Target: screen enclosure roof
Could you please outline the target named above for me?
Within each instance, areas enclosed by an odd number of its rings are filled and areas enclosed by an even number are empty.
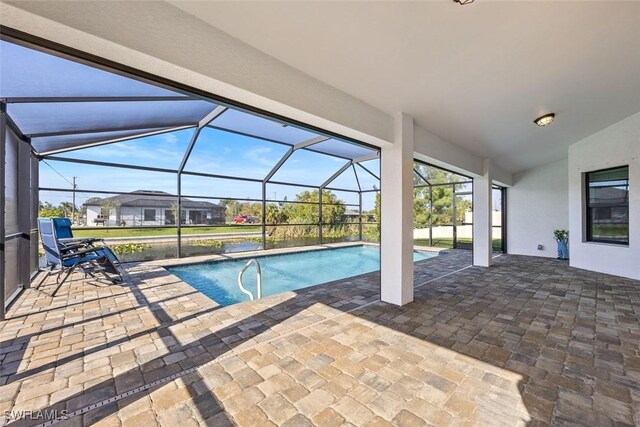
[[[197,138],[204,127],[286,147],[288,155],[279,166],[284,166],[295,151],[302,150],[344,161],[334,161],[336,177],[344,171],[347,164],[356,165],[363,163],[379,162],[379,151],[369,146],[327,134],[321,134],[299,126],[244,110],[240,107],[228,105],[175,89],[154,84],[116,71],[102,68],[33,47],[15,43],[9,40],[0,40],[0,101],[5,103],[8,116],[23,135],[29,138],[34,154],[44,157],[101,145],[112,144],[192,128],[196,137],[192,145],[197,145]],[[264,175],[268,181],[276,172]],[[364,171],[359,166],[355,175]]]

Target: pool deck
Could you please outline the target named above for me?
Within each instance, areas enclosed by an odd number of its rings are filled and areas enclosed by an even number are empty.
[[[401,308],[379,301],[379,273],[375,273],[226,307],[219,306],[162,268],[167,262],[127,264],[125,284],[117,286],[87,282],[78,275],[53,298],[28,288],[10,309],[7,321],[0,323],[0,411],[18,415],[25,410],[69,411],[63,425],[147,426],[204,425],[499,425],[550,424],[631,425],[640,423],[640,282],[572,269],[563,261],[506,255],[496,258],[492,269],[470,267],[471,253],[466,251],[450,251],[415,264],[416,301]],[[37,425],[44,420],[22,420],[14,425]],[[212,257],[200,257],[179,262],[205,262]]]

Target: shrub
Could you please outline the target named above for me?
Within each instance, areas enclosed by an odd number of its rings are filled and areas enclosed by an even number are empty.
[[[555,240],[561,241],[565,241],[568,240],[569,231],[562,229],[558,229],[553,232]]]
[[[199,239],[191,242],[189,243],[194,246],[211,247],[216,248],[220,248],[224,247],[222,242],[217,240],[203,239]]]
[[[151,245],[144,243],[125,243],[123,244],[117,244],[110,247],[114,253],[119,254],[125,254],[129,253],[142,252],[151,248]]]

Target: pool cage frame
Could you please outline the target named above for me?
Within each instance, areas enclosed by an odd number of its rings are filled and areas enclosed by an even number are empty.
[[[363,221],[363,193],[377,192],[381,189],[361,189],[355,167],[379,180],[376,174],[360,163],[380,158],[379,152],[360,158],[350,159],[327,153],[321,154],[343,159],[345,163],[320,185],[303,184],[272,180],[273,177],[295,151],[306,148],[331,138],[327,136],[320,136],[291,146],[270,171],[264,179],[247,178],[221,174],[188,171],[184,169],[200,133],[204,126],[223,113],[228,107],[217,106],[210,115],[197,124],[167,129],[154,135],[192,128],[197,129],[191,139],[178,169],[171,169],[60,157],[65,152],[80,150],[87,147],[73,147],[52,152],[37,153],[31,148],[30,139],[35,135],[24,135],[7,113],[7,104],[24,102],[16,98],[3,98],[0,102],[0,164],[4,164],[7,141],[7,127],[17,136],[20,155],[17,169],[21,178],[26,172],[26,178],[19,179],[19,186],[28,186],[18,190],[19,194],[29,194],[30,211],[37,213],[30,215],[30,223],[21,232],[5,235],[5,216],[0,214],[0,276],[4,282],[5,243],[14,239],[22,239],[29,244],[32,253],[29,259],[31,265],[27,267],[24,256],[18,268],[22,287],[32,278],[32,273],[37,271],[38,248],[37,243],[38,239],[36,222],[40,191],[71,193],[87,193],[111,195],[123,194],[123,192],[73,188],[40,187],[38,181],[39,161],[46,160],[174,174],[176,178],[176,193],[164,196],[168,199],[176,199],[178,203],[176,225],[154,226],[154,228],[176,228],[176,257],[182,257],[182,229],[186,227],[202,228],[202,225],[186,225],[182,203],[183,198],[222,199],[261,203],[262,217],[260,224],[263,250],[267,248],[267,226],[318,226],[319,242],[323,244],[323,226],[330,224],[324,222],[322,206],[327,204],[321,196],[325,190],[330,190],[358,194],[358,240],[362,240],[364,226],[378,224]],[[259,183],[262,188],[262,199],[195,195],[184,195],[182,191],[182,175],[188,175]],[[266,223],[267,204],[280,202],[318,205],[318,222],[313,224]],[[283,185],[318,190],[318,202],[303,202],[268,199],[266,193],[268,184]],[[358,190],[333,187],[329,184],[349,168],[353,168]],[[3,212],[5,208],[5,176],[2,172],[0,179],[0,208]],[[133,140],[150,136],[147,132],[141,134],[90,146],[95,146]],[[4,283],[0,288],[0,303],[11,299],[16,295],[4,295]],[[227,224],[213,224],[206,227],[227,227]],[[268,139],[253,135],[243,135],[256,139]],[[122,227],[100,227],[100,229],[119,229]],[[153,193],[135,192],[140,195],[151,195]],[[47,99],[41,99],[36,102],[52,102]],[[133,226],[128,228],[144,228],[149,226]],[[346,207],[355,204],[341,203]],[[4,310],[0,310],[0,315],[4,316]],[[217,128],[226,132],[232,131]],[[274,143],[283,143],[269,140]]]
[[[380,192],[380,185],[371,189],[362,189],[356,170],[371,175],[380,183],[380,177],[360,163],[381,158],[379,148],[262,110],[147,73],[65,46],[2,26],[0,26],[0,40],[9,42],[143,82],[173,91],[180,96],[49,96],[35,97],[7,96],[0,98],[0,164],[5,165],[8,129],[16,137],[19,156],[14,166],[19,177],[17,209],[20,213],[20,232],[6,235],[5,214],[0,216],[0,320],[4,319],[5,308],[20,292],[5,295],[5,279],[6,243],[15,240],[21,241],[17,257],[19,281],[17,291],[29,286],[29,282],[38,271],[38,240],[37,221],[40,191],[67,193],[87,193],[111,195],[125,194],[125,191],[110,191],[75,188],[39,187],[39,164],[45,160],[172,174],[176,176],[176,192],[162,197],[177,200],[177,215],[174,225],[159,226],[155,228],[176,228],[176,257],[182,257],[182,230],[186,227],[202,227],[202,225],[187,225],[183,217],[182,201],[187,197],[205,199],[230,200],[261,203],[262,219],[260,223],[261,231],[262,249],[267,249],[267,226],[295,226],[302,225],[317,226],[319,242],[323,242],[323,226],[336,224],[325,224],[323,216],[323,191],[330,190],[358,194],[358,204],[342,203],[345,207],[358,207],[358,239],[362,240],[363,226],[378,224],[363,221],[363,193]],[[145,123],[131,128],[118,127],[32,133],[23,132],[7,112],[7,107],[12,104],[105,103],[152,101],[178,101],[195,99],[211,102],[213,109],[199,120],[170,125]],[[263,179],[184,170],[201,133],[206,127],[276,144],[285,145],[289,148]],[[61,157],[65,153],[97,146],[111,144],[179,131],[187,129],[195,129],[177,169],[172,169]],[[297,150],[306,150],[346,161],[331,176],[318,185],[272,180],[274,176]],[[280,123],[284,128],[289,126],[315,134],[313,138],[293,144],[261,136],[215,126],[215,120],[230,109]],[[250,182],[261,184],[262,197],[258,199],[205,195],[183,195],[182,178],[186,175]],[[318,222],[313,224],[268,224],[265,216],[268,203],[302,203],[318,206]],[[116,132],[125,130],[136,132],[126,136],[109,138],[80,145],[37,151],[31,141],[37,138]],[[269,184],[318,190],[318,202],[304,202],[269,199],[266,192]],[[315,150],[313,146],[330,139],[366,149],[370,154],[358,157],[347,157],[325,151]],[[357,190],[332,187],[331,183],[349,168],[353,169]],[[6,209],[5,174],[0,172],[0,213]],[[211,224],[206,227],[225,227],[227,224]],[[25,257],[25,244],[30,255]],[[355,224],[343,221],[339,224]],[[103,229],[122,227],[99,227]],[[135,192],[141,196],[145,192]]]
[[[457,225],[470,225],[464,223],[458,224],[457,219],[457,208],[456,197],[464,195],[473,195],[473,179],[465,175],[447,170],[441,167],[434,166],[426,162],[418,160],[414,160],[414,168],[413,167],[414,176],[418,178],[418,181],[422,181],[426,184],[416,184],[414,181],[414,190],[417,188],[429,188],[429,246],[433,246],[433,226],[433,187],[451,187],[453,195],[452,202],[452,246],[455,250],[460,247],[457,238]],[[452,174],[466,179],[467,180],[445,183],[431,183],[429,179],[420,172],[415,166],[417,164],[439,169]],[[461,192],[457,191],[456,186],[471,184],[471,190]],[[450,226],[447,224],[440,224],[446,226]]]
[[[184,198],[225,200],[232,200],[240,202],[256,202],[261,204],[262,220],[258,225],[261,227],[262,249],[267,249],[267,227],[302,226],[319,226],[319,243],[323,243],[322,227],[330,224],[324,222],[322,206],[328,204],[322,201],[321,193],[326,190],[354,193],[358,194],[359,204],[341,203],[342,206],[358,207],[358,236],[361,241],[364,226],[378,223],[363,222],[362,194],[381,191],[377,189],[362,189],[355,173],[356,180],[359,190],[331,187],[330,184],[347,169],[351,168],[355,171],[357,167],[379,180],[376,174],[360,163],[366,161],[379,159],[379,152],[365,157],[351,159],[327,153],[322,154],[345,160],[345,164],[320,185],[304,184],[282,181],[276,181],[272,178],[294,152],[312,145],[329,139],[329,137],[318,137],[291,146],[270,171],[263,179],[240,177],[230,175],[188,171],[184,169],[197,140],[202,127],[198,127],[189,144],[178,169],[170,169],[131,165],[80,159],[72,159],[44,153],[37,159],[126,169],[175,174],[177,192],[162,197],[176,199],[178,216],[175,225],[153,226],[155,228],[177,228],[177,258],[182,257],[182,229],[189,227],[198,228],[204,225],[187,225],[182,222],[187,219],[183,216],[182,202]],[[242,198],[223,196],[183,194],[182,189],[182,179],[184,175],[258,183],[262,188],[262,198]],[[268,203],[280,203],[318,205],[318,223],[266,223],[266,211]],[[267,184],[281,185],[318,190],[319,197],[317,202],[305,202],[271,199],[267,198]],[[39,187],[40,191],[60,192],[73,193],[71,192],[118,195],[123,192],[98,190]],[[211,224],[206,227],[228,227],[228,224]],[[267,139],[254,135],[243,135],[256,139]],[[119,229],[122,227],[100,227],[100,229]],[[139,195],[154,195],[153,193],[135,192]],[[128,228],[148,228],[148,226],[133,226]],[[222,109],[216,116],[221,114],[227,107],[217,107]],[[126,141],[144,137],[128,137]],[[232,132],[226,129],[215,128],[227,132]],[[270,140],[268,141],[279,144],[283,143]],[[60,150],[57,154],[64,152]]]
[[[457,216],[457,196],[471,196],[472,210],[473,212],[473,178],[458,172],[454,172],[445,168],[433,165],[427,162],[416,159],[414,159],[414,177],[418,177],[417,181],[421,181],[426,184],[416,184],[414,180],[414,189],[419,188],[429,188],[429,221],[428,225],[429,231],[429,246],[434,247],[433,226],[433,187],[451,187],[453,196],[452,201],[452,224],[435,224],[435,226],[441,225],[448,226],[452,226],[452,249],[472,249],[472,244],[458,242],[457,229],[458,225],[472,225],[472,223],[458,223]],[[492,189],[500,192],[501,198],[500,208],[501,218],[501,225],[492,224],[492,228],[500,228],[501,242],[500,252],[506,253],[507,249],[507,224],[506,220],[507,212],[507,193],[506,188],[493,184]],[[464,178],[462,181],[442,183],[433,183],[415,167],[416,164],[434,168]],[[458,191],[456,186],[470,184],[470,190]]]

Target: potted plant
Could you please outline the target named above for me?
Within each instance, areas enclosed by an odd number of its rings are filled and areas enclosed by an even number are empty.
[[[554,230],[554,239],[557,241],[558,259],[567,260],[569,259],[568,246],[568,241],[569,231],[562,229]]]

